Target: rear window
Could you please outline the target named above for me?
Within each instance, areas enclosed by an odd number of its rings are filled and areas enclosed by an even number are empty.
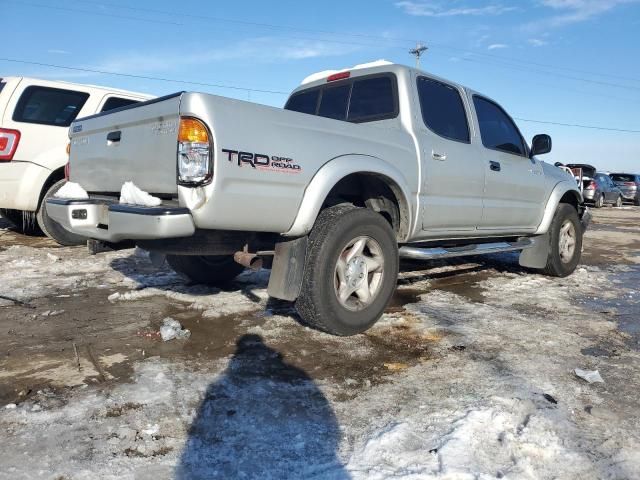
[[[84,105],[89,96],[88,93],[69,90],[35,86],[32,86],[25,89],[19,100],[13,115],[13,121],[55,126],[68,127],[78,114]]]
[[[352,79],[331,83],[295,94],[287,102],[284,109],[340,120],[344,120],[357,123],[387,119],[396,117],[398,113],[397,89],[395,76],[391,74],[356,77]]]
[[[318,101],[320,90],[317,89],[296,94],[291,97],[287,103],[286,109],[297,112],[315,115],[317,108]]]
[[[115,97],[111,97],[106,101],[101,110],[103,112],[123,107],[131,105],[139,102],[138,100],[134,100],[130,99]]]
[[[465,109],[460,95],[457,89],[441,82],[421,76],[418,80],[418,92],[423,121],[430,130],[443,137],[462,142],[470,143],[470,134]]]
[[[635,182],[635,175],[625,174],[610,174],[611,178],[615,181],[620,182]]]

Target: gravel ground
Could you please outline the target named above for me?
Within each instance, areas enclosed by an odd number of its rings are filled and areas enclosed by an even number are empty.
[[[366,334],[348,338],[332,337],[303,327],[289,304],[267,298],[268,271],[242,274],[228,291],[188,284],[168,268],[154,268],[143,250],[128,250],[89,256],[84,248],[61,248],[46,239],[19,235],[0,217],[0,423],[3,433],[0,478],[90,479],[235,478],[417,478],[468,479],[502,478],[623,479],[640,478],[640,207],[596,209],[579,270],[567,279],[550,279],[521,269],[514,254],[403,266],[397,293],[381,321]],[[158,331],[167,316],[177,320],[192,333],[188,338],[162,342]],[[575,375],[574,369],[597,370],[605,382],[590,384]]]

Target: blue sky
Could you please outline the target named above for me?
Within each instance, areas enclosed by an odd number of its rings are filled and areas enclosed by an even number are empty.
[[[116,0],[2,0],[4,46],[0,57],[120,73],[286,92],[311,73],[381,59],[408,64],[415,62],[407,52],[418,40],[431,47],[422,61],[423,69],[469,86],[498,100],[514,117],[640,131],[640,0],[363,0],[307,2],[295,1],[220,1]],[[555,149],[545,160],[592,163],[603,170],[640,170],[640,133],[613,132],[517,121],[528,140],[535,133],[551,133]],[[163,95],[181,89],[204,91],[279,106],[287,99],[283,94],[246,91],[83,72],[0,61],[0,75],[26,75],[112,86]]]

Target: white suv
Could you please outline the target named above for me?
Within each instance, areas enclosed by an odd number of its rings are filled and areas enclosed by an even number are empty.
[[[102,87],[21,77],[0,77],[0,214],[26,233],[35,233],[39,230],[63,245],[83,244],[86,239],[65,230],[48,217],[44,200],[54,194],[65,182],[64,168],[68,160],[67,150],[69,125],[76,118],[123,107],[153,97],[149,95]]]

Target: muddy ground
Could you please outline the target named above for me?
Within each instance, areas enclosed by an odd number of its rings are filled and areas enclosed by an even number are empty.
[[[191,285],[167,268],[154,268],[143,251],[131,250],[88,256],[84,247],[63,248],[44,238],[20,236],[0,217],[0,389],[0,422],[3,430],[0,478],[416,478],[640,478],[640,407],[640,207],[598,209],[585,239],[582,267],[569,279],[550,279],[519,268],[516,254],[425,264],[404,264],[396,295],[381,322],[364,335],[344,339],[328,336],[303,327],[289,304],[266,297],[267,272],[245,273],[226,291]],[[158,331],[165,317],[177,319],[192,335],[186,340],[161,341]],[[573,368],[598,370],[606,382],[589,384],[574,375]]]

